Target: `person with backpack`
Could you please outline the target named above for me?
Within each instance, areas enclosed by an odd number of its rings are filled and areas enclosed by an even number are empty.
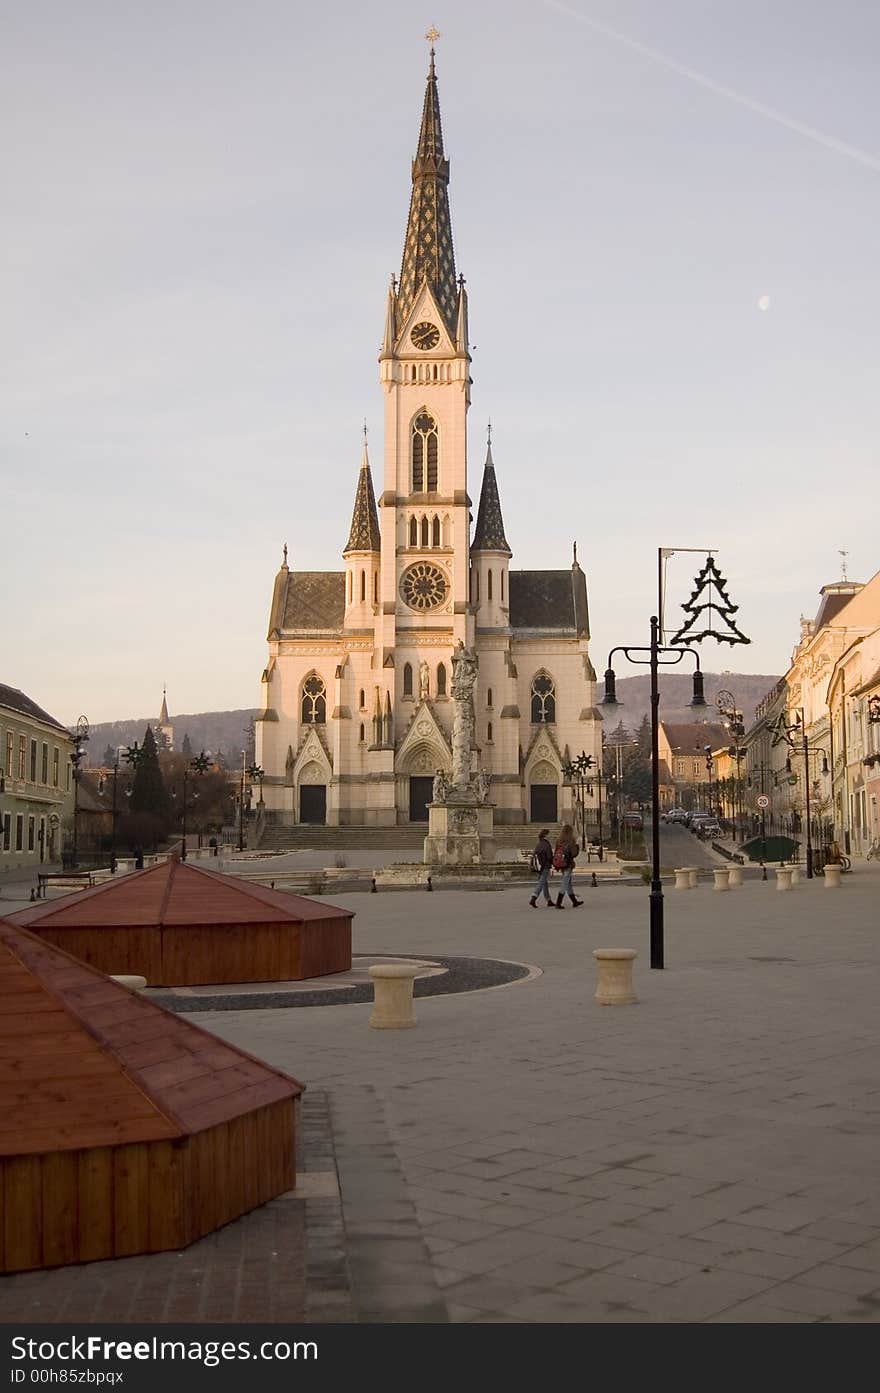
[[[539,834],[539,839],[531,855],[530,864],[532,870],[538,877],[538,883],[529,900],[531,907],[537,907],[537,899],[542,893],[547,907],[557,907],[550,894],[549,887],[549,877],[553,862],[553,853],[549,838],[549,829],[543,829]]]
[[[562,871],[562,886],[556,901],[556,908],[562,908],[564,895],[568,894],[574,908],[581,906],[584,902],[577,898],[573,890],[573,873],[575,862],[580,850],[579,844],[575,839],[573,829],[569,823],[562,827],[553,857],[553,868]]]

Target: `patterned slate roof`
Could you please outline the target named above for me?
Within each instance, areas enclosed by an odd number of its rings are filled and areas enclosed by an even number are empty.
[[[438,92],[432,49],[417,151],[412,167],[413,186],[402,260],[397,305],[397,324],[403,324],[424,281],[429,283],[450,332],[454,334],[458,300],[451,221],[448,198],[449,161],[444,156]]]
[[[502,514],[495,470],[490,443],[487,448],[477,519],[470,551],[481,550],[501,551],[513,555],[505,536]]]
[[[349,538],[343,556],[353,551],[379,552],[381,544],[379,522],[368,456],[367,447],[365,441],[362,462],[359,474]]]
[[[0,683],[0,706],[20,714],[53,726],[69,734],[64,726],[39,706],[23,692],[10,686]]]
[[[580,567],[576,565],[570,569],[554,571],[509,571],[509,611],[511,628],[544,631],[562,631],[589,639],[589,624],[585,575]]]
[[[292,572],[288,573],[281,625],[282,630],[333,631],[339,630],[343,627],[345,608],[345,572]]]

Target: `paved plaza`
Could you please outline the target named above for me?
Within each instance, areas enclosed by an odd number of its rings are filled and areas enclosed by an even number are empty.
[[[208,1012],[194,1020],[290,1072],[307,1083],[312,1122],[304,1138],[305,1183],[299,1199],[277,1201],[177,1257],[132,1259],[115,1265],[117,1294],[126,1267],[137,1279],[177,1262],[192,1274],[208,1244],[235,1252],[235,1270],[250,1273],[249,1300],[206,1305],[207,1278],[174,1318],[303,1319],[526,1322],[734,1322],[868,1321],[880,1320],[880,1021],[877,1010],[879,869],[860,867],[833,893],[818,879],[784,894],[758,879],[723,895],[704,882],[695,891],[666,892],[666,971],[648,969],[648,895],[642,886],[586,885],[582,909],[529,909],[528,888],[335,896],[356,911],[354,953],[495,957],[537,965],[540,975],[505,987],[418,1000],[416,1030],[371,1031],[368,1005]],[[74,1272],[9,1277],[0,1286],[0,1316],[49,1320]],[[610,1008],[595,1004],[595,947],[635,947],[638,1006]],[[281,1242],[299,1253],[297,1271],[286,1270],[286,1301],[266,1296]]]

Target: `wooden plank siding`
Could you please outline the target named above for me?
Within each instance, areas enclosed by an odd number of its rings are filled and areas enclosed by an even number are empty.
[[[254,1208],[290,1190],[295,1184],[295,1099],[287,1097],[184,1138],[67,1151],[0,1159],[0,1272],[15,1272],[182,1248]]]

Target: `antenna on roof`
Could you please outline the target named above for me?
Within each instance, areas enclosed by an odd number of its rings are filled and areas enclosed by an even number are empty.
[[[847,567],[847,558],[849,554],[846,549],[841,549],[838,553],[841,558],[842,581],[845,582],[848,580]]]

